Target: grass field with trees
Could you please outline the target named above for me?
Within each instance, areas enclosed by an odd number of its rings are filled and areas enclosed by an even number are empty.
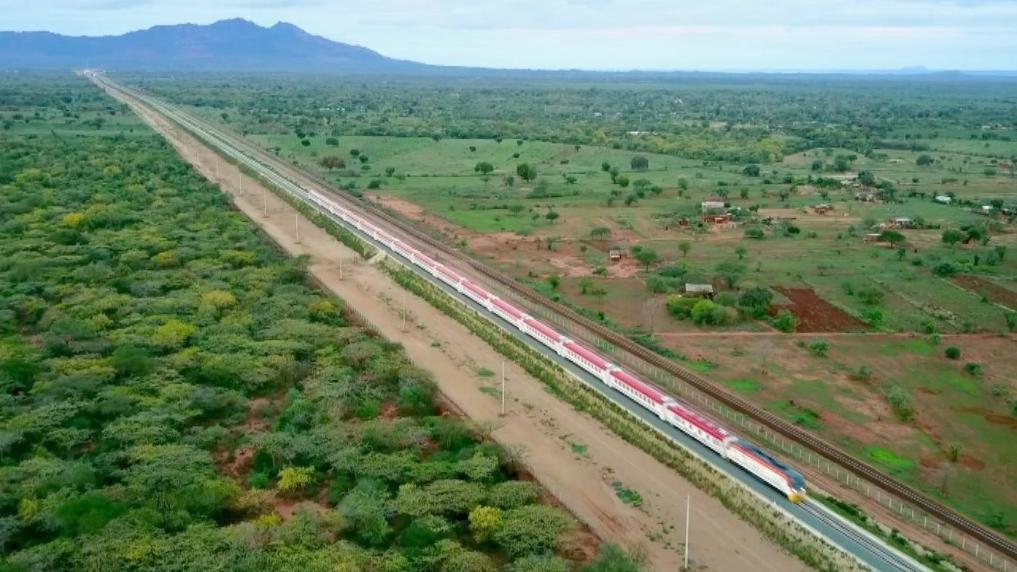
[[[516,479],[513,456],[484,439],[465,420],[441,411],[433,381],[396,346],[349,321],[342,301],[309,286],[303,260],[285,258],[211,185],[185,164],[161,138],[87,81],[66,76],[5,76],[0,93],[0,472],[0,544],[5,570],[260,570],[495,571],[638,570],[620,549],[605,543],[594,560],[580,563],[568,548],[580,526],[535,483]]]
[[[486,78],[349,78],[269,76],[133,77],[128,79],[245,135],[272,152],[318,173],[354,195],[369,197],[544,293],[649,345],[1000,530],[1017,534],[1017,489],[1009,444],[1017,427],[1017,358],[1010,348],[1017,325],[1017,177],[1017,104],[1013,80],[978,78],[944,81],[935,77],[676,76],[529,76]],[[718,293],[710,301],[682,296],[685,283],[710,283]],[[730,214],[731,223],[705,223],[703,214]],[[715,213],[702,211],[706,200],[724,205]]]

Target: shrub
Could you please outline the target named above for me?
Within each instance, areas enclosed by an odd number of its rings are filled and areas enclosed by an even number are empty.
[[[913,419],[914,413],[910,394],[906,389],[898,385],[893,385],[887,391],[887,399],[898,418],[905,422]]]
[[[814,356],[819,357],[824,357],[827,355],[829,348],[829,343],[824,340],[815,340],[809,344],[809,350]]]
[[[983,368],[981,364],[974,362],[965,363],[964,370],[971,375],[977,377],[981,377],[983,372]]]
[[[781,309],[773,320],[773,326],[784,332],[791,333],[795,331],[798,325],[798,321],[794,314],[789,309]]]
[[[937,275],[946,277],[957,273],[960,270],[950,262],[943,262],[933,267],[932,272]]]
[[[946,357],[950,359],[955,360],[961,356],[961,352],[959,348],[952,346],[946,348],[944,352]]]

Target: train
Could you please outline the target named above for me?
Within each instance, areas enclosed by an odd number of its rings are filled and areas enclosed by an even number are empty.
[[[314,204],[392,250],[410,263],[420,268],[479,305],[491,314],[534,339],[596,378],[607,387],[622,394],[666,423],[681,431],[724,459],[738,466],[769,486],[781,492],[792,502],[802,502],[806,496],[806,482],[798,471],[751,441],[734,435],[718,422],[675,398],[661,391],[631,372],[613,363],[606,357],[563,334],[465,277],[388,233],[316,191],[309,191],[308,196]]]

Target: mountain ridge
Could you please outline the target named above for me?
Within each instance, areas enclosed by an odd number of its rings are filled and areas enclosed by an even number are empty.
[[[308,33],[293,24],[281,22],[269,27],[263,27],[245,19],[235,18],[204,25],[188,23],[156,26],[119,35],[101,36],[69,36],[47,32],[0,32],[0,67],[11,69],[48,69],[98,67],[114,70],[311,71],[399,72],[423,71],[431,67],[420,63],[386,57],[366,47],[338,42]]]

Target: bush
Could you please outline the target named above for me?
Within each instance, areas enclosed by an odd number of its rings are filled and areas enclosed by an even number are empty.
[[[937,275],[945,277],[950,276],[959,272],[960,270],[950,262],[943,262],[933,267],[932,272]]]
[[[667,300],[666,305],[669,313],[677,319],[682,320],[691,317],[692,310],[699,300],[695,298],[690,298],[677,295],[670,295]]]
[[[824,340],[815,340],[809,344],[809,350],[814,356],[819,357],[826,357],[829,349],[829,344]]]
[[[910,394],[906,389],[898,385],[893,385],[887,391],[887,399],[898,418],[905,422],[913,419],[914,413]]]
[[[946,357],[950,359],[955,360],[961,356],[961,352],[959,348],[951,346],[946,348],[944,352]]]
[[[973,362],[965,363],[964,370],[968,373],[973,376],[977,377],[981,377],[983,372],[983,368],[981,364]]]
[[[798,321],[794,314],[789,309],[781,309],[772,322],[774,326],[781,331],[791,333],[795,331],[798,325]]]
[[[753,227],[751,228],[747,228],[744,232],[744,237],[751,239],[763,239],[765,236],[763,229],[758,227]]]
[[[696,302],[691,311],[691,316],[694,323],[700,325],[707,323],[712,323],[712,314],[716,305],[712,301],[703,299]]]

